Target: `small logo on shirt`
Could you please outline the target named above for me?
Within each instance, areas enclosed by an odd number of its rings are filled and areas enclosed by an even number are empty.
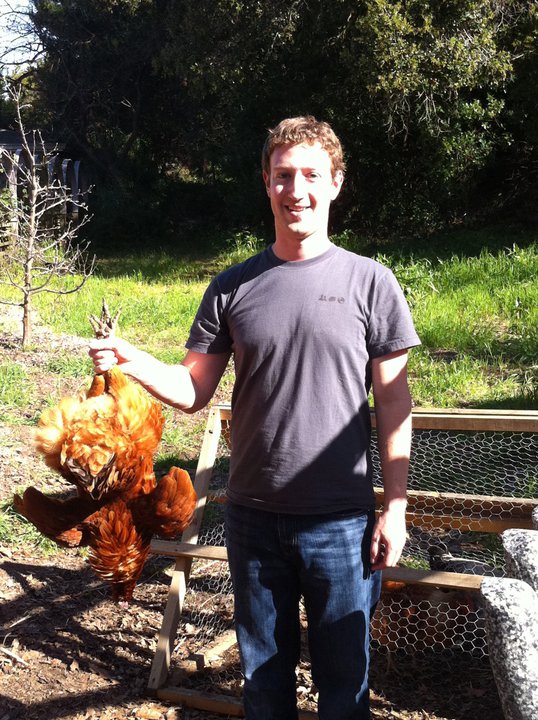
[[[332,296],[328,296],[322,293],[318,299],[318,301],[323,302],[325,302],[343,304],[345,303],[345,298],[343,297]]]

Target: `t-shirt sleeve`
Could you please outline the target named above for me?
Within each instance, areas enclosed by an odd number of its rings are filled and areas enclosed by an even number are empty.
[[[224,307],[224,300],[217,277],[210,284],[206,290],[190,330],[189,338],[186,343],[187,348],[196,352],[214,354],[232,351],[232,342],[225,318]]]
[[[380,357],[390,353],[420,345],[420,340],[415,330],[409,307],[402,291],[395,277],[387,268],[378,280],[373,292],[367,336],[367,345],[370,358]]]

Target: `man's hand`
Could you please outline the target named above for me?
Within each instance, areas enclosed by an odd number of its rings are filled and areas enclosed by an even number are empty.
[[[401,508],[388,510],[382,513],[378,518],[374,526],[370,554],[370,559],[372,566],[372,570],[381,570],[388,567],[394,567],[398,562],[400,558],[407,538],[405,516],[405,503],[403,503]]]
[[[89,355],[94,365],[95,373],[100,374],[109,371],[115,364],[124,364],[134,360],[136,355],[141,353],[127,341],[114,337],[104,339],[96,340],[91,340],[89,347]],[[121,368],[127,371],[129,368]]]

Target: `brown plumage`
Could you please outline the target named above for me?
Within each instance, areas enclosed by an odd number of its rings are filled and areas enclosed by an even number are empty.
[[[44,411],[35,434],[36,448],[43,454],[46,464],[77,488],[77,496],[64,501],[48,497],[33,487],[27,488],[22,497],[15,495],[14,504],[16,510],[34,524],[40,532],[64,547],[89,546],[89,562],[97,574],[111,584],[114,600],[129,602],[148,553],[151,537],[155,533],[168,538],[180,534],[190,522],[197,498],[187,472],[174,467],[157,483],[153,467],[153,456],[161,437],[164,421],[160,404],[148,395],[142,387],[129,379],[117,366],[102,375],[95,376],[90,389],[79,398],[66,397],[57,406]]]
[[[164,422],[160,404],[148,395],[141,386],[127,378],[116,365],[105,374],[95,376],[89,391],[78,398],[68,397],[61,400],[58,406],[45,410],[39,422],[35,437],[37,449],[44,455],[46,464],[57,471],[66,479],[96,500],[115,492],[125,493],[133,483],[138,493],[140,483],[144,481],[144,472],[140,470],[141,466],[147,466],[160,440]],[[150,461],[146,481],[147,492],[152,487],[153,469]]]

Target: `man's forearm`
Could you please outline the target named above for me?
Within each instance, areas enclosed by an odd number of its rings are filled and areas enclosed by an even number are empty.
[[[137,351],[141,355],[128,362],[121,364],[121,370],[139,382],[149,393],[162,402],[182,410],[189,410],[196,402],[196,392],[189,369],[182,365],[169,365],[160,361],[143,351]]]
[[[384,509],[405,508],[411,444],[411,402],[409,397],[403,397],[394,402],[384,403],[376,409],[376,419],[378,443],[384,487]]]
[[[95,340],[90,343],[89,353],[97,373],[105,372],[117,364],[124,373],[138,381],[144,388],[159,400],[170,405],[187,411],[194,406],[196,399],[196,387],[189,368],[182,365],[167,365],[146,352],[119,338],[112,337],[100,340]]]
[[[396,565],[399,560],[406,541],[406,524],[407,488],[411,435],[411,427],[410,402],[408,408],[405,401],[395,404],[389,402],[376,409],[378,441],[384,487],[383,511],[378,517],[373,533],[370,554],[373,569],[378,570]]]
[[[411,441],[411,399],[407,382],[407,352],[397,352],[372,362],[372,379],[375,404],[378,441],[384,487],[383,512],[379,515],[374,528],[371,547],[372,569],[377,570],[396,565],[404,548],[406,537],[406,500]]]

